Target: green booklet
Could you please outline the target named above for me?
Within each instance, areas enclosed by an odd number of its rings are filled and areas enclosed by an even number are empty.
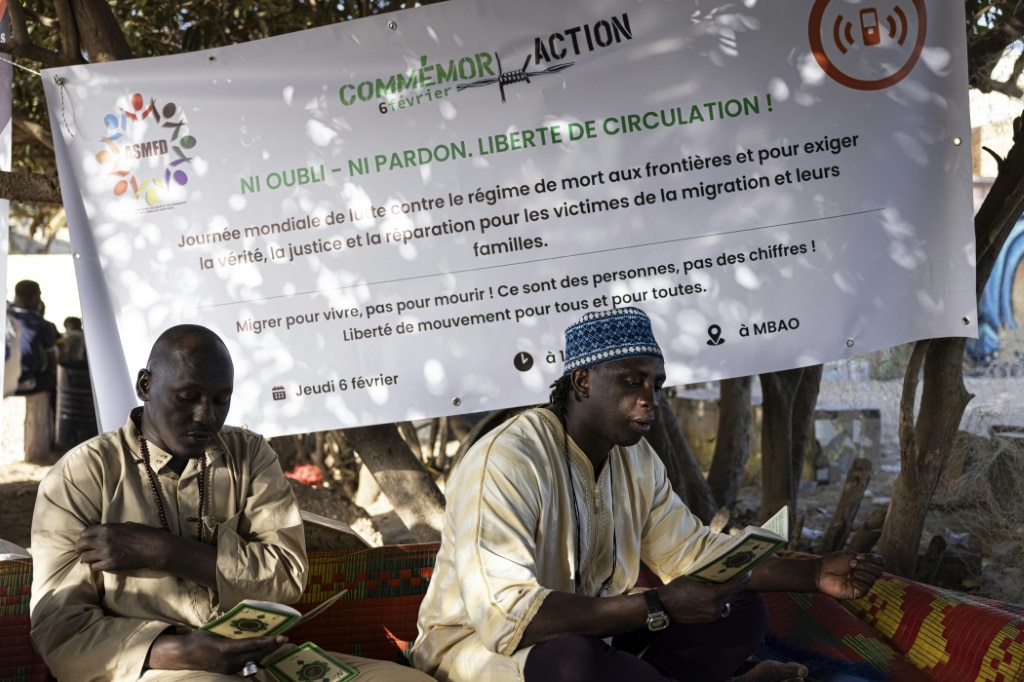
[[[283,634],[294,627],[315,617],[332,605],[345,594],[347,590],[343,590],[304,614],[290,606],[278,603],[253,600],[243,600],[227,612],[204,625],[199,629],[227,638],[240,639],[259,636]]]
[[[722,583],[739,578],[788,542],[785,538],[788,534],[788,506],[785,506],[762,526],[747,526],[744,530],[711,553],[701,558],[699,563],[690,569],[688,577],[704,582],[713,583]]]
[[[358,676],[358,671],[354,668],[325,651],[312,642],[307,642],[267,662],[265,666],[281,682],[345,682]]]

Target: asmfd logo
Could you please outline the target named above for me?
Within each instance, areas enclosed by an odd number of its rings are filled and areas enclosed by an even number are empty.
[[[177,104],[170,102],[161,104],[154,98],[147,99],[137,91],[124,103],[117,103],[114,111],[105,115],[103,121],[106,131],[101,140],[104,146],[95,156],[111,180],[111,190],[116,197],[128,197],[152,207],[173,200],[176,192],[188,184],[194,156],[190,156],[197,143],[196,138],[191,134],[183,111]]]

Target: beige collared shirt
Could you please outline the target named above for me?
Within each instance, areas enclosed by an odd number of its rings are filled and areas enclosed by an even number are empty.
[[[596,480],[591,462],[566,434],[556,417],[546,409],[533,409],[513,418],[489,433],[467,453],[448,483],[442,542],[428,590],[419,612],[419,634],[411,652],[414,665],[440,679],[460,682],[520,680],[529,648],[518,648],[524,632],[550,591],[573,592],[575,571],[580,572],[580,593],[594,596],[623,595],[637,584],[641,560],[666,581],[683,574],[699,555],[729,539],[705,528],[672,491],[663,464],[645,440],[629,448],[615,447]],[[567,460],[571,461],[572,484],[570,488]],[[581,564],[577,568],[577,534]],[[610,574],[608,588],[600,592]]]
[[[158,507],[139,452],[136,428],[130,418],[123,428],[100,435],[68,452],[41,482],[34,511],[32,531],[33,577],[31,605],[32,640],[53,673],[63,680],[138,680],[152,641],[170,626],[194,629],[246,598],[288,603],[298,600],[305,585],[308,571],[300,511],[274,451],[259,434],[225,426],[207,449],[207,500],[203,523],[207,542],[216,545],[217,590],[212,590],[190,581],[154,571],[93,574],[73,550],[81,531],[89,525],[132,521],[161,528]],[[168,465],[172,455],[148,444],[171,532],[195,539],[200,461],[191,459],[179,477]]]

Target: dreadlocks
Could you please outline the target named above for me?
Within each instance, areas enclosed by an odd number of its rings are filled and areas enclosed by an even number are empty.
[[[555,413],[564,424],[568,399],[571,389],[571,374],[565,374],[555,381],[550,385],[551,391],[549,398],[549,404],[551,411]]]

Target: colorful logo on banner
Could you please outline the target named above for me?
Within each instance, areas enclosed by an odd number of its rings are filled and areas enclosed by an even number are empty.
[[[197,144],[196,138],[191,134],[183,111],[173,101],[160,105],[155,98],[146,99],[141,93],[134,93],[126,106],[117,106],[114,112],[106,114],[103,120],[106,132],[102,139],[104,146],[95,156],[112,180],[112,192],[116,197],[129,196],[150,206],[155,206],[166,200],[175,188],[187,185],[193,157],[189,155]]]
[[[819,65],[834,81],[852,89],[867,91],[879,90],[890,87],[903,80],[915,67],[922,52],[927,31],[927,14],[923,0],[877,0],[866,4],[851,0],[816,0],[809,17],[809,39],[814,56]]]

